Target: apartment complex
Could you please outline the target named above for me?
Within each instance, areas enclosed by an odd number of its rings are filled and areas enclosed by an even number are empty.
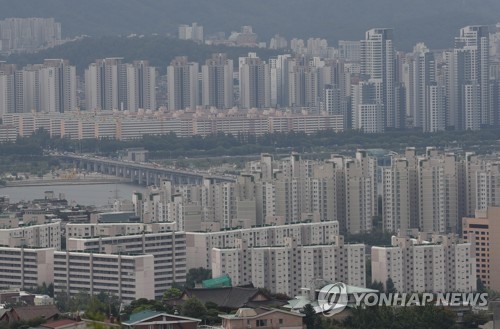
[[[126,304],[140,298],[155,299],[155,258],[152,254],[144,255],[110,254],[86,252],[55,251],[53,255],[53,262],[54,290],[55,296],[73,296],[81,292],[85,292],[91,295],[98,294],[102,292],[116,296],[121,301]]]
[[[415,239],[403,236],[393,237],[392,247],[372,247],[371,253],[372,273],[372,279],[385,283],[390,277],[399,292],[471,292],[476,291],[476,269],[475,256],[473,252],[473,246],[469,243],[461,243],[456,236],[435,235],[419,233],[418,238]]]
[[[203,26],[199,25],[195,22],[190,25],[186,25],[184,24],[179,26],[178,29],[178,38],[182,40],[193,40],[191,41],[202,43],[204,39],[204,32]]]
[[[26,289],[35,289],[45,283],[47,285],[53,282],[54,248],[42,248],[38,249],[30,248],[18,248],[0,247],[0,286],[4,287]]]
[[[471,153],[445,152],[430,147],[422,154],[417,154],[414,148],[408,148],[402,155],[392,154],[389,165],[378,167],[374,151],[359,150],[354,157],[335,155],[324,161],[305,160],[295,153],[278,161],[268,154],[263,154],[260,160],[249,162],[235,182],[216,183],[208,178],[200,185],[184,185],[176,186],[165,180],[157,187],[150,187],[141,197],[137,196],[130,205],[143,222],[167,226],[163,230],[170,230],[174,222],[177,229],[183,231],[216,231],[221,229],[282,224],[309,221],[315,222],[337,220],[341,232],[368,232],[372,230],[373,218],[378,214],[377,193],[382,195],[383,229],[388,232],[403,232],[413,228],[443,234],[461,232],[461,217],[498,204],[499,176],[497,155],[475,155]],[[131,233],[141,229],[137,227]]]
[[[374,28],[367,31],[362,41],[340,41],[338,49],[329,47],[325,39],[312,38],[308,40],[292,39],[290,43],[291,53],[263,59],[252,53],[240,58],[236,64],[224,54],[215,54],[203,63],[192,62],[185,56],[180,56],[171,61],[162,85],[161,104],[156,104],[157,71],[146,61],[124,63],[122,58],[110,58],[100,59],[90,65],[85,72],[85,100],[80,104],[76,103],[74,69],[66,64],[51,64],[42,71],[35,65],[31,65],[16,74],[6,74],[9,68],[0,69],[0,113],[53,112],[74,111],[78,105],[89,111],[127,110],[134,112],[140,109],[177,111],[181,110],[196,111],[199,106],[210,112],[212,106],[220,110],[236,106],[241,109],[263,109],[278,108],[299,112],[303,110],[310,116],[318,116],[324,113],[342,116],[342,129],[352,128],[369,133],[379,133],[392,128],[416,128],[426,132],[442,131],[446,129],[463,130],[499,125],[500,87],[500,75],[497,62],[490,59],[498,55],[499,33],[490,33],[490,27],[477,25],[462,27],[454,39],[454,48],[442,51],[431,50],[423,43],[418,43],[410,53],[395,51],[393,28]],[[0,43],[10,45],[10,33],[23,31],[22,37],[30,38],[34,33],[26,30],[30,25],[35,29],[49,29],[55,23],[57,40],[57,22],[40,19],[12,19],[10,23],[0,22]],[[250,26],[243,26],[241,33],[235,32],[226,41],[231,44],[256,46],[256,35]],[[179,38],[203,42],[203,27],[194,24],[179,26]],[[281,48],[287,41],[276,35],[272,47]],[[259,135],[258,131],[246,130],[241,128],[230,132],[246,131]],[[12,96],[14,87],[23,91],[16,91],[17,97]],[[64,71],[63,83],[58,81]],[[168,129],[154,134],[169,133]],[[67,91],[59,93],[63,86]],[[10,24],[17,28],[4,27]],[[258,126],[252,122],[249,127]],[[136,126],[139,132],[143,126]]]
[[[460,154],[453,152],[443,152],[429,146],[423,155],[417,155],[414,148],[407,148],[404,154],[392,156],[391,166],[382,168],[383,223],[385,230],[391,232],[405,231],[409,228],[419,228],[425,232],[450,233],[461,233],[461,218],[466,215],[473,216],[476,210],[485,210],[488,206],[500,204],[496,192],[500,187],[498,183],[498,161],[494,155],[480,156],[472,153]]]
[[[59,59],[46,59],[43,64],[35,64],[19,69],[13,64],[7,64],[0,61],[0,114],[11,113],[29,113],[33,112],[54,113],[70,112],[76,110],[77,106],[76,67],[70,65],[67,60]]]
[[[367,232],[372,230],[372,220],[378,211],[377,196],[376,159],[366,151],[358,150],[355,158],[333,155],[331,159],[324,161],[303,160],[297,152],[281,160],[274,160],[270,154],[263,154],[260,160],[249,162],[235,183],[216,183],[207,178],[202,185],[183,185],[174,187],[169,183],[149,191],[145,197],[135,199],[135,207],[141,211],[137,215],[155,222],[176,221],[179,229],[190,231],[202,231],[223,228],[245,227],[281,224],[309,221],[339,221],[341,232],[348,231],[352,233]]]
[[[31,51],[43,48],[53,47],[61,43],[61,23],[55,22],[54,18],[7,18],[0,21],[0,51],[4,52],[21,51]]]
[[[210,232],[186,232],[186,243],[187,267],[192,268],[203,267],[208,269],[212,269],[212,251],[214,248],[225,249],[236,248],[239,240],[244,240],[247,248],[284,245],[287,238],[294,238],[296,244],[300,246],[305,245],[326,245],[334,243],[339,233],[339,224],[335,221],[328,222],[306,223],[291,223],[287,225],[280,225],[227,230]]]
[[[148,61],[135,61],[132,63],[124,63],[122,58],[106,58],[100,59],[90,65],[85,71],[85,107],[87,111],[99,111],[126,110],[135,112],[139,109],[143,109],[156,110],[156,68],[150,67]]]
[[[115,111],[108,111],[95,113],[86,111],[69,113],[32,113],[14,114],[10,113],[2,115],[4,126],[0,126],[0,134],[10,136],[15,130],[21,137],[28,137],[36,130],[42,128],[49,132],[52,137],[63,137],[77,140],[110,138],[120,140],[138,139],[146,135],[164,135],[174,133],[177,137],[205,136],[220,133],[237,135],[242,134],[260,136],[271,133],[303,132],[307,134],[311,134],[321,130],[330,130],[338,132],[343,130],[343,118],[339,115],[329,115],[325,113],[315,115],[311,115],[306,112],[295,113],[271,109],[259,112],[255,110],[213,110],[207,111],[199,109],[197,110],[177,111],[170,113],[147,111],[140,110],[135,113]]]
[[[171,287],[176,282],[185,282],[186,278],[186,237],[184,232],[166,232],[162,233],[146,233],[118,236],[87,238],[68,238],[66,249],[69,251],[75,251],[90,252],[112,254],[120,253],[129,254],[146,254],[154,256],[154,294],[155,298],[160,298],[165,290]]]
[[[349,245],[344,245],[342,237],[336,236],[336,243],[325,245],[298,245],[297,240],[291,237],[284,238],[284,245],[249,247],[245,240],[237,239],[235,248],[212,248],[212,276],[229,275],[234,285],[252,284],[256,287],[265,287],[273,293],[282,293],[292,297],[301,293],[301,288],[310,286],[314,279],[320,278],[333,282],[342,282],[361,287],[365,287],[365,245],[361,244]]]

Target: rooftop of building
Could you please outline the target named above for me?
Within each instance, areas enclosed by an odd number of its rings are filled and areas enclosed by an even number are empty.
[[[193,322],[201,322],[201,319],[194,318],[176,315],[168,314],[165,312],[161,312],[149,310],[145,310],[137,313],[131,314],[129,320],[123,321],[122,324],[126,326],[132,326],[140,324],[141,322],[145,322],[150,319],[152,319],[159,316],[163,316],[174,319],[173,321],[177,320],[181,322],[186,322],[184,321]]]
[[[219,317],[226,319],[238,319],[242,318],[249,319],[261,317],[269,314],[277,312],[292,315],[298,317],[304,317],[304,315],[299,313],[291,312],[279,309],[273,308],[274,309],[268,308],[260,307],[255,309],[251,308],[239,308],[235,314],[220,314]]]

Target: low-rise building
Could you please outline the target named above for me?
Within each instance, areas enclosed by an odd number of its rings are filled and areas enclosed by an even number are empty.
[[[240,308],[235,314],[219,315],[222,320],[222,329],[236,329],[259,328],[276,328],[299,329],[303,329],[303,315],[299,313],[294,313],[276,309],[259,308],[255,309],[247,308]]]
[[[193,318],[169,314],[161,312],[147,310],[132,314],[128,320],[122,322],[123,328],[128,329],[162,329],[166,328],[171,329],[196,329],[201,321],[200,319]]]
[[[12,308],[6,312],[0,317],[0,321],[8,323],[9,325],[20,321],[28,321],[42,318],[46,321],[56,320],[59,316],[59,311],[55,305],[44,305],[42,306],[28,306],[16,307]]]

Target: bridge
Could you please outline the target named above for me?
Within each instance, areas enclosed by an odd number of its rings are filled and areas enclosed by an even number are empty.
[[[159,185],[162,179],[168,179],[174,184],[178,185],[191,184],[202,184],[204,179],[210,179],[217,183],[222,182],[234,182],[236,179],[232,176],[216,176],[201,172],[187,171],[168,168],[154,164],[146,163],[140,163],[129,161],[119,160],[91,155],[83,155],[71,153],[52,153],[51,155],[73,164],[75,168],[86,170],[90,172],[97,172],[109,175],[130,179],[130,182],[148,186],[151,185]]]

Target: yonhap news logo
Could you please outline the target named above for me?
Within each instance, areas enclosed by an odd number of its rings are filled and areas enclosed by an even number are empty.
[[[338,281],[338,283],[326,285],[320,291],[318,295],[318,304],[323,315],[330,317],[343,311],[346,307],[348,302],[348,298],[347,287],[344,283]]]
[[[317,299],[318,305],[317,311],[328,317],[341,313],[348,305],[355,307],[364,306],[368,307],[373,306],[390,306],[394,307],[417,306],[424,306],[430,304],[437,306],[460,307],[458,306],[485,307],[488,305],[488,293],[465,293],[461,292],[439,293],[407,293],[359,292],[361,290],[368,290],[366,289],[349,286],[339,281],[338,283],[326,285],[319,291]],[[350,290],[354,290],[351,294]]]

